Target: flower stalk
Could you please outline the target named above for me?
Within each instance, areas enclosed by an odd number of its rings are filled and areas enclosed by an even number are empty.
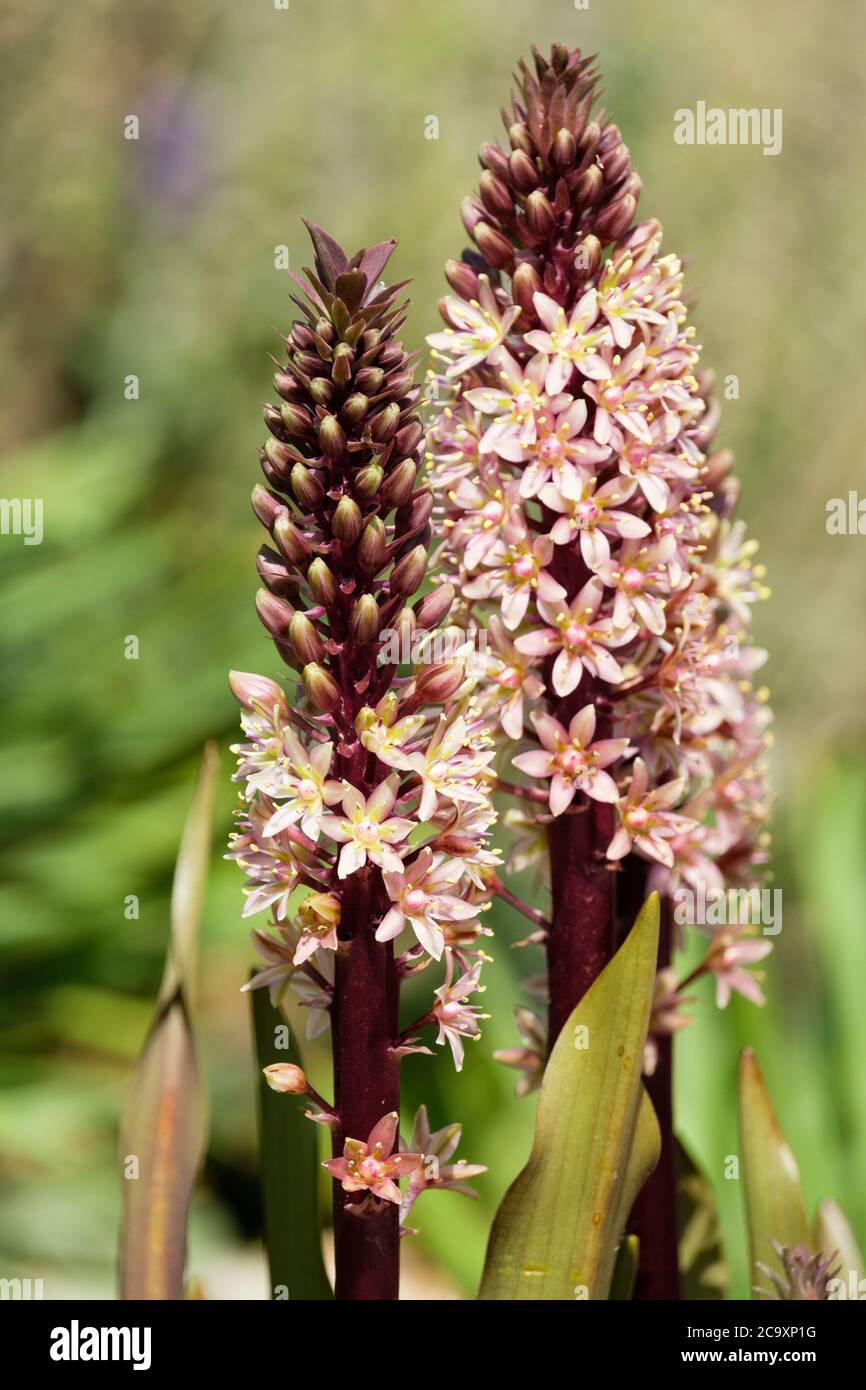
[[[750,682],[766,655],[748,644],[751,607],[766,592],[741,522],[731,520],[738,493],[728,452],[712,449],[719,417],[688,316],[680,261],[662,252],[660,223],[635,220],[642,185],[617,126],[594,107],[598,79],[591,58],[558,45],[518,68],[517,91],[505,119],[509,148],[484,144],[479,194],[464,200],[461,215],[473,245],[445,268],[451,292],[441,304],[446,329],[429,337],[437,364],[432,393],[440,405],[428,434],[448,576],[460,598],[455,614],[472,640],[485,633],[476,699],[498,744],[498,788],[506,790],[517,768],[521,840],[512,859],[523,867],[546,852],[552,905],[543,939],[548,969],[548,1049],[582,996],[613,954],[645,895],[657,888],[669,904],[658,982],[666,985],[672,941],[671,907],[681,889],[751,886],[766,859],[764,753],[768,740],[766,694]],[[677,1297],[671,1034],[684,1023],[677,998],[653,1015],[646,1061],[664,1135],[662,1162],[635,1213],[642,1235],[638,1297]],[[525,1071],[523,1091],[538,1083],[542,1061],[532,1050],[544,1027],[530,1026],[523,1010],[519,1029],[527,1046],[504,1057]],[[719,942],[706,973],[756,997],[749,972],[721,963],[728,946]]]
[[[483,875],[499,861],[484,845],[495,815],[490,804],[487,735],[473,708],[463,652],[439,637],[453,598],[446,585],[412,603],[427,571],[432,494],[419,475],[424,449],[414,362],[396,336],[404,316],[398,286],[386,287],[379,278],[395,243],[386,242],[351,257],[324,231],[308,223],[316,266],[295,277],[299,317],[286,339],[287,357],[273,380],[280,403],[263,410],[270,437],[259,455],[267,485],[254,488],[253,509],[273,541],[259,552],[258,616],[296,680],[290,695],[270,677],[232,673],[246,741],[236,746],[242,806],[230,853],[247,875],[245,916],[271,912],[269,928],[253,930],[253,943],[266,964],[248,987],[268,986],[275,1001],[291,986],[308,1012],[310,1036],[331,1027],[333,1063],[333,1104],[288,1075],[282,1089],[311,1098],[310,1118],[330,1128],[337,1299],[386,1300],[398,1297],[401,1179],[412,1180],[412,1203],[430,1183],[417,1176],[428,1155],[400,1149],[400,1063],[408,1052],[431,1052],[421,1039],[399,1034],[400,981],[431,966],[445,972],[422,1023],[462,1066],[464,1038],[477,1036],[479,1011],[468,999],[479,988],[481,912],[490,895]],[[394,635],[410,638],[411,660],[402,666],[389,655]]]

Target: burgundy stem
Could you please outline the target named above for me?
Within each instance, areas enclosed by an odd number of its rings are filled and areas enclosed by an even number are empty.
[[[347,951],[338,953],[332,1017],[335,1106],[340,1122],[334,1133],[334,1156],[342,1155],[345,1138],[366,1139],[376,1123],[391,1111],[399,1111],[399,1059],[389,1050],[397,1033],[398,988],[391,944],[376,942],[371,925],[375,907],[370,868],[353,873],[344,890],[341,936],[352,942]],[[358,1198],[343,1191],[340,1182],[333,1182],[333,1203],[336,1279],[335,1295],[338,1300],[394,1300],[399,1296],[398,1206],[389,1202],[377,1215],[354,1216],[346,1208]]]
[[[583,813],[556,817],[548,828],[552,894],[552,916],[547,938],[550,1003],[549,1011],[551,1048],[572,1011],[609,959],[613,949],[615,875],[606,868],[604,851],[613,834],[611,808],[592,802]]]
[[[673,1041],[671,1034],[657,1037],[658,1058],[655,1071],[645,1082],[660,1125],[662,1144],[659,1162],[639,1194],[631,1215],[629,1229],[639,1238],[639,1265],[634,1297],[637,1301],[668,1301],[681,1299],[678,1251],[677,1188],[676,1153],[673,1125],[672,1083]],[[671,915],[669,902],[663,899],[658,968],[663,969],[671,962]]]

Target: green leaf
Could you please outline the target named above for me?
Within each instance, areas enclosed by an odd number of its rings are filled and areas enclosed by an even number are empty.
[[[779,1126],[760,1067],[753,1052],[745,1048],[740,1059],[739,1094],[740,1145],[751,1264],[751,1280],[753,1287],[761,1282],[761,1271],[756,1269],[756,1261],[775,1269],[778,1263],[772,1241],[788,1247],[800,1245],[812,1248],[812,1239],[796,1160]]]
[[[639,1238],[635,1235],[626,1235],[618,1248],[609,1294],[609,1301],[628,1301],[632,1299],[639,1263]]]
[[[836,1251],[837,1257],[833,1264],[839,1266],[838,1278],[842,1279],[846,1285],[847,1296],[851,1298],[851,1289],[859,1289],[860,1282],[866,1278],[866,1263],[855,1236],[843,1211],[835,1200],[828,1198],[819,1203],[815,1226],[814,1249],[828,1256]]]
[[[315,1124],[305,1117],[301,1098],[271,1091],[262,1073],[263,1068],[276,1062],[302,1063],[282,1010],[273,1008],[266,987],[250,991],[258,1073],[257,1088],[265,1242],[268,1256],[272,1295],[299,1301],[332,1299],[332,1290],[323,1264],[318,1203],[319,1169]],[[276,1047],[277,1029],[288,1046]]]
[[[679,1259],[683,1297],[686,1301],[706,1301],[724,1299],[728,1284],[728,1269],[725,1262],[715,1195],[710,1184],[702,1172],[697,1168],[685,1147],[677,1140],[676,1147],[679,1242]]]
[[[214,745],[206,746],[193,803],[186,822],[177,861],[172,896],[171,935],[155,1017],[134,1071],[121,1133],[121,1158],[123,1177],[123,1209],[119,1259],[120,1297],[125,1300],[183,1300],[188,1211],[204,1144],[205,1109],[191,1022],[197,937],[207,875],[217,757]]]
[[[654,893],[644,905],[628,938],[573,1012],[557,1040],[546,1069],[539,1100],[534,1141],[529,1161],[505,1196],[493,1224],[479,1296],[483,1300],[563,1300],[608,1298],[620,1238],[634,1199],[658,1160],[660,1141],[657,1121],[641,1081],[642,1059],[656,970],[660,905]]]

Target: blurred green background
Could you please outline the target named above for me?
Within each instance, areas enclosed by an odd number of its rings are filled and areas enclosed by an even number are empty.
[[[245,1000],[237,993],[250,961],[237,870],[220,859],[235,794],[228,781],[236,713],[224,679],[229,666],[275,673],[274,654],[252,611],[259,529],[248,506],[270,377],[267,355],[292,317],[285,274],[274,268],[275,246],[288,245],[293,269],[308,260],[300,215],[312,216],[353,248],[393,234],[401,241],[391,270],[415,282],[406,339],[415,348],[436,325],[442,262],[464,246],[458,201],[477,184],[476,146],[495,137],[514,59],[556,39],[600,53],[606,96],[644,180],[642,211],[665,222],[667,248],[687,256],[705,364],[739,378],[739,398],[724,403],[722,441],[737,451],[743,514],[760,543],[775,596],[756,617],[777,713],[775,863],[785,922],[768,970],[768,1008],[696,1006],[696,1025],[677,1040],[678,1126],[709,1173],[722,1205],[735,1295],[747,1294],[739,1184],[723,1179],[725,1155],[736,1153],[735,1062],[740,1046],[754,1043],[801,1166],[810,1204],[833,1192],[866,1238],[866,863],[865,538],[826,535],[826,500],[866,486],[863,331],[866,324],[864,16],[843,0],[814,5],[738,0],[595,0],[584,10],[565,0],[439,0],[433,5],[374,0],[206,3],[16,0],[2,17],[2,273],[3,495],[44,498],[45,539],[39,548],[0,536],[2,927],[0,1274],[44,1277],[46,1296],[111,1297],[120,1190],[115,1132],[126,1076],[147,1024],[166,942],[171,865],[203,740],[218,739],[225,768],[202,950],[201,1047],[210,1090],[212,1139],[193,1221],[190,1265],[211,1297],[266,1297],[259,1242],[251,1060]],[[450,1194],[425,1196],[416,1213],[422,1232],[407,1258],[407,1295],[433,1297],[473,1292],[492,1210],[528,1150],[533,1103],[512,1101],[513,1076],[489,1060],[492,1048],[510,1045],[520,977],[540,963],[509,948],[524,927],[503,910],[486,999],[493,1017],[458,1078],[445,1055],[406,1063],[407,1108],[426,1098],[434,1124],[464,1120],[463,1156],[490,1165],[477,1205]],[[698,102],[784,109],[784,151],[676,146],[672,112]],[[123,139],[126,116],[140,117],[140,139]],[[127,895],[140,897],[140,920],[124,918]],[[129,374],[140,378],[140,399],[124,399]],[[127,636],[139,638],[139,660],[124,659]],[[425,139],[427,116],[439,117],[439,140]]]

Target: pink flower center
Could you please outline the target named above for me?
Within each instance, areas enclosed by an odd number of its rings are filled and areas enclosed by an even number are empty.
[[[490,501],[483,507],[481,515],[485,521],[495,524],[501,521],[504,511],[502,504],[496,501]]]
[[[563,773],[567,776],[573,776],[585,766],[585,760],[582,752],[574,748],[566,748],[560,754],[558,760],[559,765]]]
[[[646,827],[650,819],[649,813],[644,807],[638,806],[629,812],[627,817],[630,828],[639,831]]]
[[[427,900],[427,896],[421,889],[413,889],[406,895],[406,905],[409,910],[414,912],[420,910],[424,907]]]
[[[639,468],[643,466],[649,457],[650,451],[646,446],[638,444],[632,446],[628,452],[628,459],[630,463]]]
[[[623,577],[623,581],[626,587],[633,590],[640,588],[643,581],[643,575],[641,571],[635,567],[629,567],[624,572]]]
[[[370,1156],[362,1159],[358,1166],[358,1177],[364,1182],[372,1184],[380,1180],[383,1175],[383,1166],[380,1161]]]
[[[371,817],[364,817],[358,823],[356,827],[356,835],[359,840],[367,842],[375,842],[378,838],[378,824]]]
[[[513,667],[504,668],[499,677],[499,682],[502,687],[513,690],[519,688],[521,681],[521,677],[520,672]]]
[[[438,1011],[442,1018],[446,1020],[453,1020],[459,1017],[462,1007],[457,1001],[450,1001],[440,1006]]]
[[[596,521],[599,515],[599,508],[592,500],[586,500],[579,503],[575,509],[575,516],[578,521],[586,526]]]
[[[571,623],[565,629],[563,635],[565,644],[570,647],[581,647],[585,645],[588,639],[586,629],[580,625],[575,623]]]
[[[615,385],[609,385],[602,390],[600,397],[602,405],[608,409],[614,409],[621,403],[623,396],[623,388]]]
[[[526,392],[521,392],[515,398],[515,403],[517,411],[524,415],[531,413],[534,406],[534,401],[532,396]]]
[[[317,789],[315,783],[309,779],[303,779],[298,786],[298,793],[301,799],[308,800],[314,798],[317,793]]]
[[[530,556],[520,556],[514,562],[512,566],[512,571],[516,578],[521,579],[526,579],[532,576],[534,572],[534,562]]]
[[[563,448],[562,440],[555,436],[548,436],[543,442],[540,449],[541,456],[546,460],[556,459],[561,456]]]

